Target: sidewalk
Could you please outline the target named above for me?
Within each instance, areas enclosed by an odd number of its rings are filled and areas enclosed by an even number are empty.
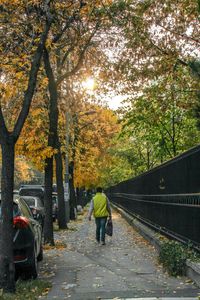
[[[163,270],[157,261],[157,253],[154,248],[145,241],[118,213],[113,213],[114,232],[113,238],[107,237],[106,246],[97,245],[95,242],[95,225],[94,220],[90,222],[84,217],[82,221],[69,223],[69,230],[59,232],[55,234],[55,240],[66,243],[67,247],[59,250],[54,249],[45,251],[44,256],[44,261],[40,273],[40,277],[52,282],[52,288],[47,296],[40,298],[48,300],[57,299],[86,300],[105,299],[150,298],[153,300],[158,297],[165,298],[174,298],[183,297],[186,299],[196,299],[200,295],[200,291],[189,279],[184,277],[178,278],[169,277]]]

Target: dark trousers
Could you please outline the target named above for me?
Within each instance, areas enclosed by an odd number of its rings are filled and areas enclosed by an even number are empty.
[[[97,217],[96,219],[95,217],[96,227],[96,239],[99,243],[101,239],[102,242],[105,242],[105,229],[107,218],[108,217]]]

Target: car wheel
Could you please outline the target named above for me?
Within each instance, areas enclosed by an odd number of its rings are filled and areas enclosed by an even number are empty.
[[[43,259],[43,247],[41,242],[40,251],[37,258],[38,261],[42,261]]]

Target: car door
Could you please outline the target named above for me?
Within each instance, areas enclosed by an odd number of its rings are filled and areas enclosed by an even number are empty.
[[[33,215],[30,209],[26,203],[23,199],[20,199],[19,204],[21,212],[22,210],[23,215],[29,219],[31,228],[33,230],[35,238],[36,247],[37,255],[39,254],[40,248],[42,241],[42,230],[41,226],[39,222],[33,218]]]

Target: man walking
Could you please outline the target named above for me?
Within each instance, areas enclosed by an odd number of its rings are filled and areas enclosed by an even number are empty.
[[[88,218],[90,222],[91,220],[91,216],[93,212],[93,214],[95,219],[96,227],[96,239],[99,244],[101,240],[102,245],[105,245],[105,229],[107,218],[107,217],[111,218],[111,210],[109,201],[105,194],[104,195],[103,191],[101,187],[98,187],[96,190],[96,194],[91,201],[90,206]]]

